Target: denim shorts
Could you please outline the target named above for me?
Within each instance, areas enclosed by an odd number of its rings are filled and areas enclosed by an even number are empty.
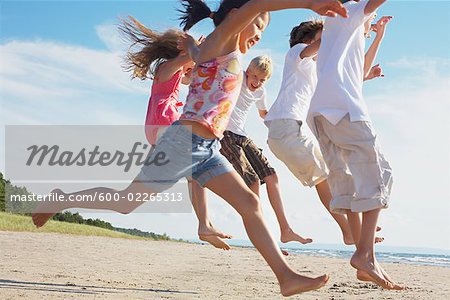
[[[162,136],[158,140],[154,149],[149,155],[146,160],[147,163],[142,167],[141,172],[137,175],[137,180],[144,183],[148,187],[156,192],[161,192],[170,188],[183,177],[191,178],[197,181],[203,186],[210,180],[215,177],[235,170],[228,161],[220,152],[220,143],[218,139],[206,139],[200,136],[193,134],[188,126],[181,125],[178,121],[170,126]]]

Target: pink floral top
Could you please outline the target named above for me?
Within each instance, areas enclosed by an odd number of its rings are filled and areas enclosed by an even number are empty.
[[[201,64],[195,69],[183,113],[179,120],[189,120],[198,122],[206,126],[216,137],[221,138],[226,128],[232,111],[238,98],[243,77],[239,50],[236,50],[224,56],[218,57],[207,62]]]
[[[151,95],[149,100],[145,125],[147,125],[145,129],[147,139],[150,144],[155,144],[158,133],[158,129],[170,125],[179,118],[180,114],[177,107],[182,105],[182,103],[178,102],[179,96],[179,90],[182,76],[182,72],[178,71],[167,81],[159,83],[153,82],[151,91]]]

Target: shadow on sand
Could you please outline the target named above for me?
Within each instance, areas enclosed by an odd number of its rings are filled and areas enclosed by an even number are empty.
[[[125,292],[142,292],[161,293],[184,294],[189,294],[194,295],[199,293],[196,292],[186,291],[182,291],[167,289],[157,289],[135,288],[106,287],[102,286],[84,285],[78,285],[71,283],[61,284],[55,283],[33,282],[19,281],[3,279],[0,279],[0,289],[7,288],[7,289],[30,290],[38,291],[57,292],[63,293],[86,294],[97,294],[106,293],[111,294]]]

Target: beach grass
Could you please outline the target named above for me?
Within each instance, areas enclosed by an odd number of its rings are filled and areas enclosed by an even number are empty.
[[[100,236],[116,238],[137,239],[150,239],[148,238],[140,237],[127,234],[93,226],[50,220],[46,225],[41,228],[36,228],[32,222],[30,216],[24,216],[10,213],[0,212],[0,231],[38,232],[55,233],[88,236]]]

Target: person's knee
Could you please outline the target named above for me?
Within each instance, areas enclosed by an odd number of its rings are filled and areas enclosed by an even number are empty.
[[[257,214],[261,214],[262,211],[259,199],[254,193],[250,192],[246,194],[245,199],[243,199],[245,202],[245,206],[242,212],[241,213],[242,217],[253,216]]]
[[[278,183],[278,178],[277,173],[274,173],[270,175],[265,177],[264,180],[265,182],[270,184],[271,183]]]

